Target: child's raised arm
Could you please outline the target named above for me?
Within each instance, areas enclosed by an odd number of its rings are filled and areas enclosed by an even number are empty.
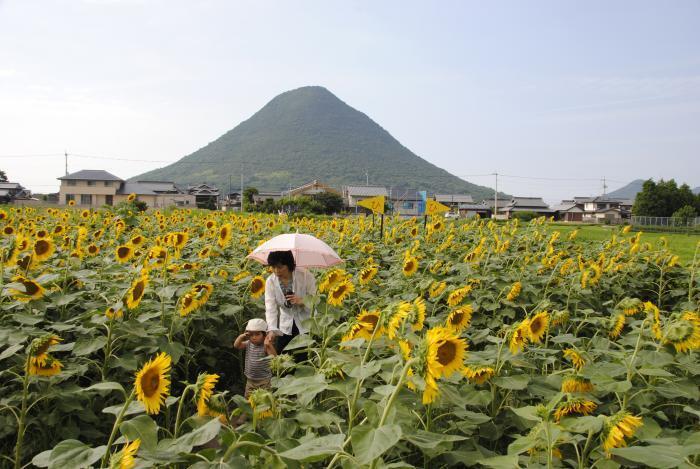
[[[277,352],[274,344],[275,334],[267,332],[269,333],[266,335],[264,343],[266,354],[272,356],[277,356]]]
[[[249,336],[247,332],[244,332],[237,337],[234,342],[233,347],[239,350],[244,350],[246,347],[248,340]]]

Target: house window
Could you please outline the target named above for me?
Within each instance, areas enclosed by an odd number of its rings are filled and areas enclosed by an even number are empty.
[[[105,198],[105,204],[108,205],[113,205],[113,195],[106,195]]]
[[[112,181],[104,181],[104,186],[107,187],[111,187],[111,185]]]
[[[403,202],[402,207],[404,209],[413,209],[414,207],[414,203],[412,202]]]
[[[87,183],[88,186],[96,186],[97,182],[97,181],[88,180]]]
[[[80,204],[83,205],[92,205],[92,195],[88,194],[81,194]]]
[[[77,185],[77,181],[75,180],[68,180],[66,182],[68,187],[69,186],[75,186]]]
[[[73,194],[66,194],[65,196],[66,200],[66,204],[67,203],[72,200],[74,201],[75,199],[75,195]]]

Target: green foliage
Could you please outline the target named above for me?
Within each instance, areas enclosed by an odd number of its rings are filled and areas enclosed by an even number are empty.
[[[680,218],[686,220],[697,217],[698,213],[694,206],[686,205],[675,211],[671,216],[675,218]]]
[[[687,184],[683,184],[679,188],[674,179],[667,181],[661,180],[657,183],[650,179],[644,182],[641,192],[637,194],[632,210],[633,214],[639,216],[670,217],[678,210],[683,207],[688,205],[695,208],[696,210],[700,210],[700,195],[695,195]]]
[[[529,211],[523,211],[521,212],[514,212],[513,214],[513,218],[522,221],[527,222],[532,220],[538,217],[539,216],[537,213]]]
[[[171,165],[137,176],[132,179],[171,180],[180,183],[195,183],[206,181],[221,187],[227,187],[229,175],[239,179],[242,171],[247,184],[267,190],[281,190],[317,179],[333,187],[364,184],[368,171],[371,184],[417,188],[445,193],[468,193],[476,199],[492,196],[493,190],[467,182],[417,156],[366,115],[344,103],[325,88],[315,86],[301,88],[283,93],[272,100],[253,116],[202,148]]]
[[[8,180],[7,176],[4,170],[0,170],[0,182],[7,182]]]

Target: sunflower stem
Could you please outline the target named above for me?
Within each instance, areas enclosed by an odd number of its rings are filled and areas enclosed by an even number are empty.
[[[133,400],[135,396],[135,389],[131,389],[133,390],[126,400],[120,412],[117,417],[110,435],[100,467],[102,468],[106,467],[106,464],[109,459],[110,454],[110,450],[116,436],[117,431],[126,412],[126,411]]]
[[[108,330],[107,341],[105,347],[105,353],[104,360],[101,372],[102,381],[105,381],[106,377],[108,363],[111,355],[112,347],[112,329],[113,319],[110,319],[108,326]]]
[[[184,389],[180,397],[180,401],[178,404],[174,429],[173,438],[177,438],[181,425],[181,414],[183,406],[187,392],[191,389],[193,385],[187,385]]]
[[[25,431],[25,421],[27,413],[28,388],[29,382],[29,369],[31,354],[28,352],[25,364],[23,383],[23,388],[22,401],[19,418],[18,419],[18,425],[17,440],[15,448],[15,469],[21,468],[22,445]]]

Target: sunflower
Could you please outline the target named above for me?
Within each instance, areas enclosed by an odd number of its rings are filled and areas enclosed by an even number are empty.
[[[430,298],[435,298],[439,296],[446,288],[446,282],[442,281],[444,282],[433,282],[430,287],[429,290],[429,294]]]
[[[12,283],[21,283],[24,287],[24,292],[14,289],[10,289],[10,294],[21,302],[27,302],[38,299],[44,296],[45,292],[44,288],[34,280],[25,277],[20,275],[18,275],[12,278]]]
[[[594,411],[597,407],[597,404],[589,400],[578,398],[574,398],[565,402],[561,402],[558,404],[554,413],[554,417],[557,422],[563,417],[571,414],[588,415]]]
[[[406,277],[410,277],[417,271],[418,267],[418,260],[413,256],[408,256],[404,259],[402,269],[403,273]]]
[[[338,284],[342,283],[347,279],[348,275],[343,269],[333,269],[325,276],[323,280],[320,284],[318,288],[319,292],[322,293],[329,291]]]
[[[425,384],[425,388],[422,397],[422,403],[425,405],[433,403],[439,395],[439,389],[437,385],[436,379],[429,373],[424,377]]]
[[[251,275],[250,272],[246,271],[243,271],[237,274],[232,278],[232,282],[235,283]]]
[[[549,322],[549,317],[548,313],[543,311],[537,314],[529,320],[528,339],[531,343],[540,343],[547,330]]]
[[[265,291],[265,285],[266,287],[265,281],[262,276],[255,276],[250,282],[250,289],[251,297],[255,299],[259,298]]]
[[[390,318],[387,327],[387,336],[390,340],[396,338],[398,331],[402,324],[409,315],[413,309],[413,307],[411,303],[403,301],[397,306],[396,310]]]
[[[618,303],[615,308],[616,310],[621,312],[627,316],[632,316],[644,310],[644,302],[637,298],[632,298],[626,297]]]
[[[75,200],[70,200],[69,202],[68,200],[68,205],[71,206],[75,206],[76,203]]]
[[[529,320],[526,318],[513,330],[509,345],[509,349],[514,356],[524,349],[527,343],[529,335]]]
[[[99,253],[100,249],[97,245],[93,244],[89,244],[86,251],[90,256],[95,256]]]
[[[219,230],[218,241],[217,239],[217,244],[222,248],[226,247],[229,243],[231,239],[232,235],[232,227],[230,223],[228,223],[221,226]]]
[[[253,412],[254,420],[260,420],[274,416],[273,415],[274,397],[271,392],[265,389],[259,388],[250,393],[248,400]]]
[[[41,361],[36,358],[38,357],[30,357],[29,366],[27,372],[31,375],[43,376],[48,377],[56,375],[60,373],[63,366],[60,361],[48,355]]]
[[[611,449],[626,446],[625,438],[631,438],[639,427],[643,425],[642,419],[625,411],[620,411],[616,415],[606,418],[604,429],[602,436],[603,442],[603,448],[609,456]]]
[[[564,357],[571,361],[574,367],[579,371],[585,364],[585,360],[577,351],[573,349],[568,348],[563,351]]]
[[[473,309],[472,305],[464,305],[457,308],[450,313],[447,318],[445,324],[448,328],[456,332],[460,332],[468,327],[472,319]]]
[[[379,311],[372,311],[362,310],[356,317],[354,323],[340,341],[343,342],[358,338],[362,338],[369,341],[379,321],[380,315]],[[376,339],[383,334],[383,328],[380,327],[375,334]]]
[[[54,253],[55,247],[51,238],[39,238],[34,242],[33,247],[33,252],[34,260],[38,262],[42,262],[50,257]]]
[[[471,367],[467,366],[464,370],[464,376],[468,378],[472,382],[476,384],[484,384],[488,380],[495,374],[495,370],[491,367],[485,366],[475,367]]]
[[[54,227],[53,232],[54,235],[60,235],[64,233],[65,231],[65,227],[62,225],[59,224]]]
[[[328,304],[335,306],[340,306],[346,297],[351,293],[355,291],[354,285],[348,280],[346,280],[338,284],[331,289],[328,294],[327,299]]]
[[[3,229],[3,234],[8,235],[12,235],[16,232],[15,231],[14,227],[10,225],[6,225]]]
[[[461,287],[453,291],[448,295],[447,304],[453,307],[461,303],[464,299],[470,292],[472,289],[472,285],[466,285],[468,286]]]
[[[115,454],[110,460],[110,469],[132,469],[135,465],[134,457],[140,446],[141,439],[137,439],[130,443],[127,440],[127,442],[121,451]]]
[[[197,308],[197,303],[195,300],[193,295],[189,292],[188,292],[180,299],[179,304],[179,313],[181,317],[185,317]]]
[[[196,307],[198,308],[202,306],[207,302],[211,295],[213,291],[213,285],[206,283],[196,283],[190,291],[197,305]]]
[[[413,302],[413,309],[412,314],[411,327],[414,332],[422,330],[424,323],[425,319],[426,307],[424,299],[418,296]]]
[[[585,393],[590,392],[595,388],[589,379],[574,375],[569,375],[563,379],[561,387],[561,392],[568,393]]]
[[[134,256],[134,252],[133,247],[127,244],[128,245],[121,245],[116,248],[115,253],[116,260],[120,263],[124,263],[130,260]]]
[[[38,229],[35,234],[36,238],[41,239],[46,238],[49,236],[49,232],[47,230],[43,229]]]
[[[467,346],[465,339],[461,339],[452,330],[442,327],[434,327],[428,331],[427,335],[428,350],[427,355],[428,365],[428,369],[431,375],[438,377],[442,376],[449,377],[456,372],[463,372]]]
[[[127,197],[127,201],[130,202],[134,201],[136,198],[137,197],[135,193],[130,193]]]
[[[128,309],[133,309],[137,308],[140,303],[142,299],[149,281],[147,272],[144,271],[140,276],[133,281],[131,286],[126,295],[126,304]]]
[[[105,314],[107,318],[112,319],[116,318],[118,319],[123,317],[123,311],[121,308],[115,309],[115,307],[111,306],[105,310]]]
[[[167,261],[168,257],[168,252],[166,248],[159,246],[155,246],[149,250],[147,257],[147,262],[152,263],[156,267],[161,267],[165,265]]]
[[[203,373],[199,375],[197,382],[197,396],[196,394],[198,414],[200,416],[210,415],[210,411],[208,406],[208,402],[213,393],[214,387],[219,379],[219,375]]]
[[[134,246],[138,246],[142,245],[145,241],[145,237],[139,234],[134,236],[130,239],[129,243]]]
[[[518,281],[513,284],[508,293],[506,299],[509,301],[513,301],[518,298],[521,292],[522,286],[521,282]]]
[[[210,247],[206,246],[197,253],[199,254],[197,254],[200,259],[205,259],[209,257],[211,253],[211,251]]]
[[[697,313],[686,311],[682,315],[678,320],[674,321],[669,325],[665,335],[665,344],[673,345],[677,352],[685,352],[700,348],[700,317]]]
[[[378,267],[375,265],[370,265],[360,271],[359,279],[360,285],[365,285],[371,281],[375,277],[378,272]]]
[[[625,317],[624,313],[620,313],[614,317],[611,321],[608,334],[611,339],[617,338],[621,333],[624,327],[625,323]]]
[[[161,351],[155,358],[148,362],[137,372],[135,382],[135,390],[138,400],[142,402],[148,414],[157,414],[164,403],[169,391],[170,381],[168,375],[171,365],[171,357],[167,354]]]

